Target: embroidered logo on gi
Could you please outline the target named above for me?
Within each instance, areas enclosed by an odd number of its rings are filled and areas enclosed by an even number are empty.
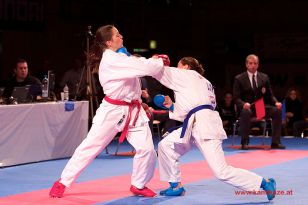
[[[163,138],[164,138],[170,134],[169,132],[165,132],[162,137]]]
[[[215,96],[209,96],[209,101],[210,99],[211,104],[213,107],[214,109],[216,106],[216,100]]]
[[[117,124],[118,126],[122,124],[125,118],[125,116],[124,114]]]

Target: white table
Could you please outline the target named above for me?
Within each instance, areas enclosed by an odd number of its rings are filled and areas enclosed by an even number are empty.
[[[32,162],[69,157],[71,156],[76,148],[86,136],[88,131],[88,123],[89,101],[79,101],[74,103],[74,110],[70,111],[65,111],[65,102],[52,102],[32,104],[4,105],[0,105],[0,167],[8,166]]]

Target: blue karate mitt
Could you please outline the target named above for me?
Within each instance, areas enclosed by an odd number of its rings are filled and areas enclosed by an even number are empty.
[[[163,109],[169,110],[173,111],[174,107],[172,103],[172,105],[169,109],[163,105],[163,104],[165,100],[165,99],[164,95],[158,94],[154,97],[154,98],[153,100],[155,105]]]

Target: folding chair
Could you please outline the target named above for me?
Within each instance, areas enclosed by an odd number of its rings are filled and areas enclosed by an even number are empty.
[[[153,134],[157,134],[158,136],[158,137],[159,142],[162,138],[162,130],[160,126],[161,122],[160,120],[153,120]],[[169,112],[166,110],[153,110],[152,113],[155,114],[159,115],[161,114],[165,114]]]
[[[158,138],[158,140],[160,140],[162,135],[161,134],[161,130],[160,126],[161,122],[158,120],[153,120],[153,134],[157,134]]]
[[[260,119],[252,118],[251,120],[252,124],[259,123],[261,124],[261,128],[263,128],[262,133],[262,145],[264,145],[264,138],[269,136],[269,132],[271,123],[272,123],[272,119],[271,118],[265,119]],[[238,130],[239,124],[239,119],[237,119],[233,124],[232,142],[232,146],[234,145],[236,134]],[[254,126],[250,127],[253,128],[253,127]]]

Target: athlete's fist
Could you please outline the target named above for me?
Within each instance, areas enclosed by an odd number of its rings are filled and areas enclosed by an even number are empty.
[[[163,54],[154,54],[153,57],[156,58],[161,58],[163,61],[164,66],[170,66],[170,60],[168,56],[169,55]]]

